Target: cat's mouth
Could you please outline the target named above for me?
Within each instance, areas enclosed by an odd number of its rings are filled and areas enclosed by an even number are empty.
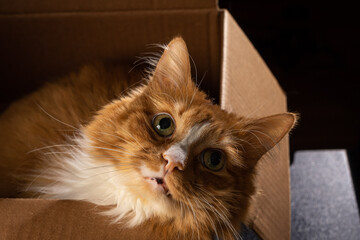
[[[155,177],[145,177],[145,180],[149,182],[155,189],[156,190],[160,191],[167,195],[167,196],[171,196],[171,194],[167,185],[163,178]]]

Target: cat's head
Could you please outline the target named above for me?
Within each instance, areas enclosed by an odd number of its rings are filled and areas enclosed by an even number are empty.
[[[200,91],[192,80],[189,56],[185,42],[180,38],[176,38],[167,45],[152,74],[149,78],[148,83],[132,91],[126,96],[104,107],[86,129],[86,134],[94,147],[91,153],[95,156],[109,156],[98,160],[114,166],[121,181],[117,184],[125,186],[133,204],[130,221],[135,224],[154,217],[160,221],[172,221],[175,231],[193,231],[208,232],[212,231],[232,233],[234,219],[245,221],[251,198],[255,191],[254,180],[256,164],[261,157],[272,148],[291,130],[296,120],[296,115],[289,113],[280,114],[259,119],[251,119],[226,112],[209,100],[204,92]],[[121,203],[117,206],[121,209]]]

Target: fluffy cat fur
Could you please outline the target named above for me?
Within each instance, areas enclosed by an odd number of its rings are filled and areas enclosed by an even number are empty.
[[[129,227],[145,224],[151,228],[157,239],[211,239],[213,233],[224,239],[235,239],[240,222],[246,222],[252,197],[255,193],[254,179],[256,175],[256,165],[261,156],[275,146],[290,130],[296,122],[296,115],[285,113],[258,119],[250,119],[232,114],[211,103],[204,92],[200,91],[192,81],[188,52],[184,41],[180,38],[175,38],[165,47],[162,55],[145,81],[129,75],[125,67],[106,67],[100,64],[83,67],[80,71],[45,86],[36,92],[12,104],[0,117],[0,188],[2,196],[36,196],[44,198],[85,200],[100,205],[112,205],[111,209],[105,213],[115,221],[125,223]],[[176,128],[171,136],[163,137],[156,133],[152,125],[152,118],[159,113],[170,113]],[[205,149],[218,149],[223,153],[225,164],[221,171],[213,171],[205,167],[199,157]]]

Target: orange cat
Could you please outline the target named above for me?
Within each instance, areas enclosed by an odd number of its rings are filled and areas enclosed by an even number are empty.
[[[214,234],[225,239],[234,239],[241,222],[246,222],[252,197],[255,192],[254,180],[257,161],[283,138],[295,124],[296,116],[289,112],[259,119],[250,119],[225,112],[211,102],[203,92],[192,82],[188,51],[184,41],[180,38],[175,38],[164,48],[164,52],[147,80],[139,84],[139,78],[130,77],[125,68],[106,68],[101,64],[83,67],[79,73],[75,73],[48,85],[10,106],[0,119],[0,190],[2,196],[37,196],[45,198],[85,200],[96,204],[114,206],[106,213],[116,221],[126,222],[128,227],[144,224],[151,226],[156,239],[210,239]]]

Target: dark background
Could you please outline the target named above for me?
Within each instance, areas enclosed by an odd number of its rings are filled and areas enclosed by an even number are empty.
[[[354,184],[357,194],[358,204],[360,199],[360,159],[359,155],[360,141],[360,118],[359,109],[360,91],[359,66],[359,46],[360,42],[357,12],[355,5],[345,1],[322,2],[318,1],[290,1],[286,2],[260,1],[219,0],[220,7],[228,9],[261,55],[287,94],[289,111],[299,112],[301,117],[298,127],[293,131],[290,142],[292,155],[296,150],[313,149],[347,149]]]

